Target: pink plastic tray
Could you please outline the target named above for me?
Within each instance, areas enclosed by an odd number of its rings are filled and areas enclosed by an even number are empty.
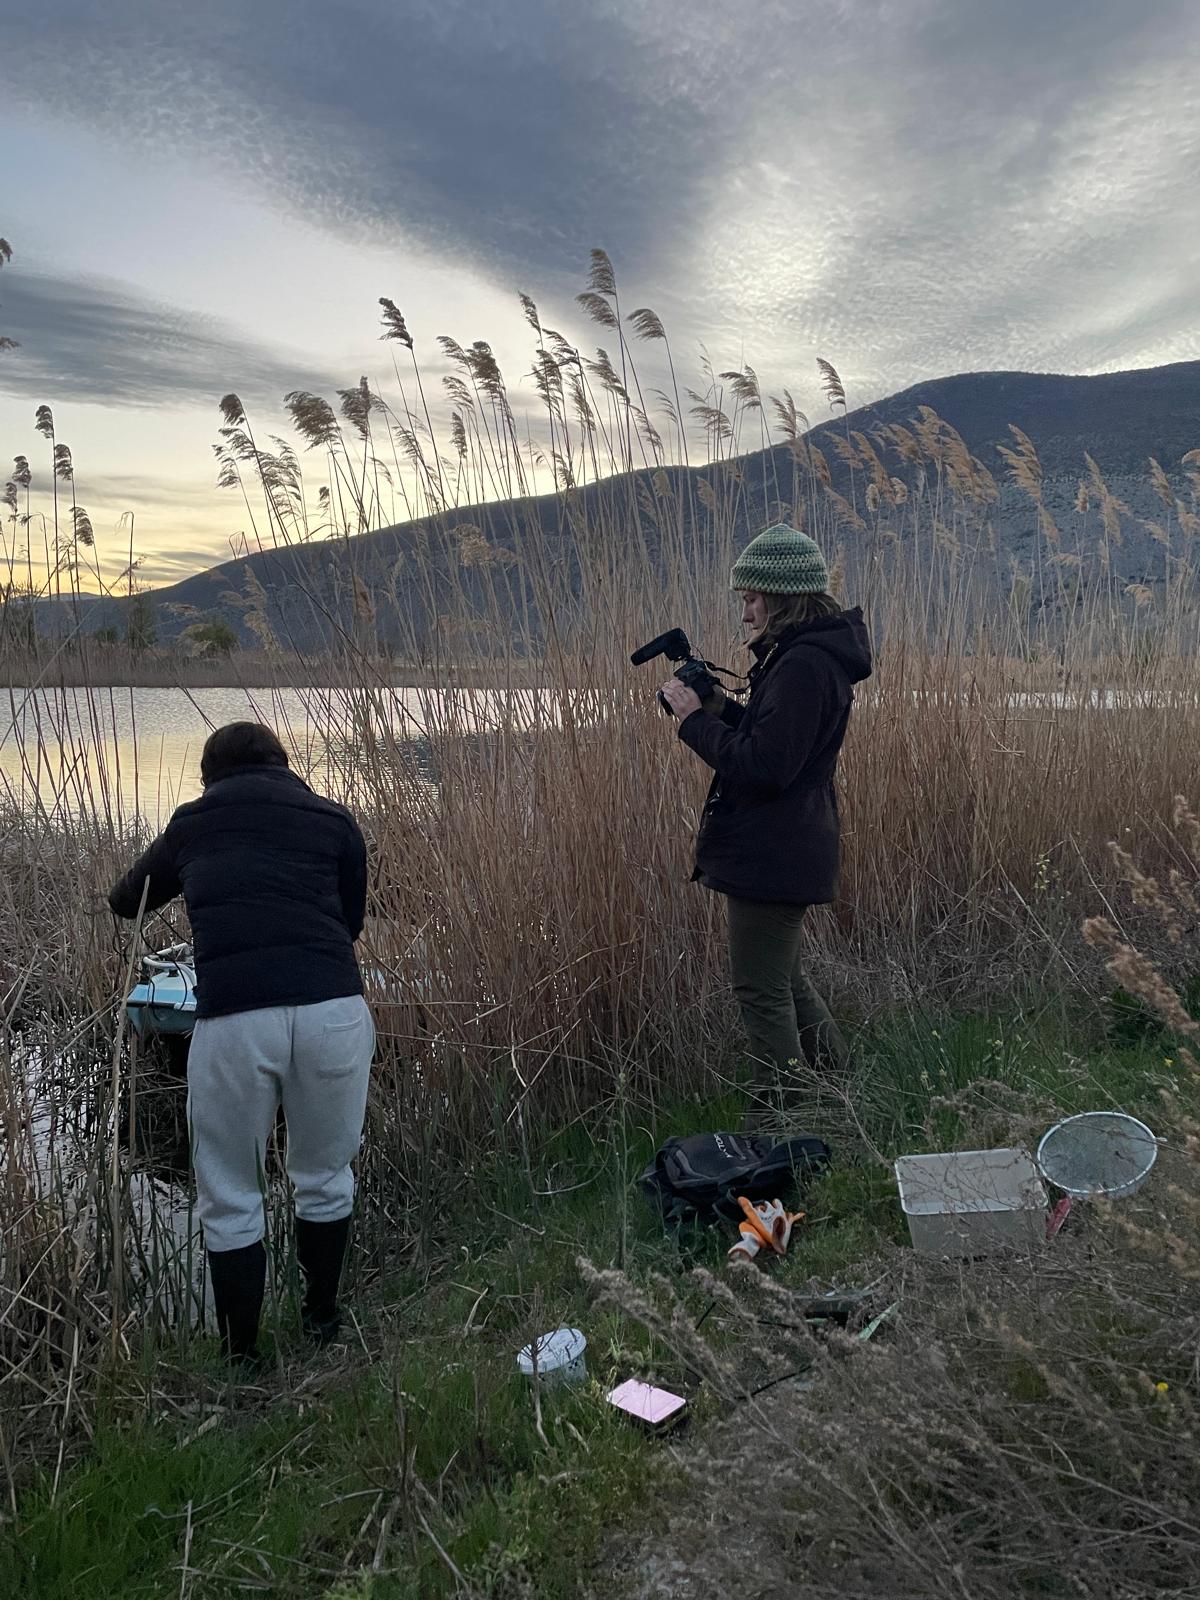
[[[686,1407],[686,1399],[638,1380],[630,1379],[611,1391],[607,1398],[611,1404],[649,1427],[660,1428],[675,1420]]]

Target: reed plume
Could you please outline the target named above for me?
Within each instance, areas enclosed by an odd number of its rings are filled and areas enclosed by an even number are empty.
[[[847,405],[845,388],[836,369],[831,362],[823,358],[817,358],[817,363],[821,376],[821,385],[827,397],[830,408],[834,409],[839,406],[845,410]]]
[[[72,510],[72,516],[74,536],[76,541],[83,546],[90,548],[94,545],[94,531],[89,515],[81,505],[73,505]]]
[[[246,420],[245,410],[239,397],[234,393],[228,393],[219,401],[219,409],[224,420],[225,426],[229,428],[240,428],[245,426]]]
[[[659,315],[649,308],[640,308],[630,313],[627,319],[640,338],[649,341],[664,341],[667,336]]]
[[[401,313],[393,300],[386,297],[379,297],[379,303],[383,310],[384,331],[380,338],[402,343],[411,352],[414,348],[414,342]]]
[[[284,403],[291,417],[294,426],[309,448],[330,447],[339,438],[339,427],[336,415],[329,403],[322,398],[306,391],[291,391],[285,396]]]
[[[782,398],[775,398],[772,403],[778,418],[779,428],[785,439],[794,442],[809,431],[810,425],[807,417],[797,407],[790,390],[784,389]]]
[[[616,314],[612,307],[602,295],[589,291],[576,295],[577,302],[595,322],[612,329],[618,329],[619,325]]]
[[[364,442],[370,436],[370,415],[374,407],[374,402],[367,377],[363,376],[355,386],[337,390],[341,403],[342,414],[355,428]]]

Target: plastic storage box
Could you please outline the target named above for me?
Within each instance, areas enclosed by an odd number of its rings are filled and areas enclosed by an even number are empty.
[[[1028,1250],[1045,1238],[1047,1195],[1031,1156],[1021,1148],[905,1156],[895,1162],[902,1207],[908,1220],[913,1246],[918,1252],[939,1256],[975,1256],[1006,1249]]]

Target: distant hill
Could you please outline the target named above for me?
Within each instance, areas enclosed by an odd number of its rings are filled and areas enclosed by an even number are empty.
[[[1200,446],[1200,361],[1091,377],[1006,372],[972,373],[930,380],[815,427],[805,438],[825,452],[836,488],[847,491],[849,474],[833,443],[851,428],[872,437],[884,426],[909,423],[920,407],[929,407],[954,426],[970,450],[1003,484],[1006,472],[997,446],[1012,443],[1008,424],[1017,424],[1033,441],[1046,473],[1046,500],[1055,514],[1069,509],[1088,452],[1135,513],[1120,556],[1127,576],[1140,579],[1162,563],[1137,519],[1160,514],[1146,477],[1151,456],[1173,475],[1184,453]],[[259,604],[278,636],[301,650],[326,646],[334,629],[353,626],[355,574],[374,596],[380,637],[395,633],[395,574],[413,540],[424,536],[435,548],[435,589],[417,594],[400,582],[400,605],[436,615],[436,572],[457,565],[452,526],[472,523],[493,543],[511,545],[515,526],[537,527],[569,557],[573,534],[563,525],[562,501],[552,495],[520,502],[491,503],[451,514],[440,531],[428,523],[399,525],[360,535],[348,547],[341,541],[310,543],[229,562],[152,593],[159,638],[167,640],[200,616],[225,618],[247,644],[254,641],[245,603],[231,599],[259,586]],[[736,516],[747,536],[777,514],[781,483],[790,482],[792,459],[786,444],[738,458],[741,486]],[[1005,486],[994,517],[999,541],[1019,558],[1033,537],[1034,517],[1026,495]],[[86,628],[125,627],[126,600],[96,601],[89,609]],[[668,476],[681,501],[695,504],[695,480],[711,477],[711,468],[669,469]],[[614,486],[601,484],[581,489],[575,503],[576,520],[588,521]],[[49,602],[38,619],[40,632],[57,632],[65,620]],[[889,469],[907,479],[912,468],[885,454]],[[649,498],[651,474],[640,477]]]
[[[1171,471],[1185,453],[1200,446],[1200,361],[1095,376],[1044,375],[1019,372],[970,373],[927,381],[851,413],[851,426],[869,434],[875,425],[903,422],[925,404],[955,426],[973,452],[997,475],[1003,466],[995,446],[1010,443],[1009,424],[1016,424],[1033,440],[1047,476],[1081,476],[1084,450],[1093,456],[1106,476],[1143,476],[1150,456]],[[844,426],[841,422],[814,430],[814,438]]]

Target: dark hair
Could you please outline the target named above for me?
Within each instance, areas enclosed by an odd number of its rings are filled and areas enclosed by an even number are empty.
[[[269,727],[253,722],[243,721],[228,724],[215,730],[207,739],[201,756],[201,777],[203,785],[207,786],[241,768],[257,766],[289,767],[288,756],[277,736]]]

